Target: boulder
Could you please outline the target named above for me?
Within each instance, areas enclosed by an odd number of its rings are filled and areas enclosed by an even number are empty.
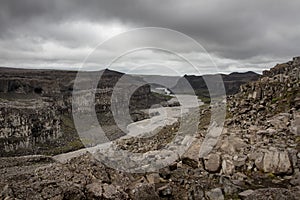
[[[300,136],[300,112],[299,114],[295,116],[295,118],[292,122],[291,131],[296,135]]]
[[[162,178],[160,177],[158,173],[154,173],[146,175],[147,181],[151,184],[156,184],[162,182]]]
[[[236,167],[240,167],[244,165],[245,165],[247,158],[247,156],[245,155],[240,155],[238,156],[234,156],[233,159],[233,163]]]
[[[287,151],[272,150],[267,150],[267,151],[260,153],[256,159],[255,160],[255,164],[258,169],[262,171],[267,173],[282,174],[288,174],[292,173],[293,170],[291,160],[290,162],[289,156]]]
[[[222,141],[221,150],[229,154],[236,153],[236,152],[241,150],[241,149],[246,147],[246,145],[244,141],[236,136],[230,136],[226,138]]]
[[[104,184],[103,187],[103,195],[104,199],[127,199],[128,197],[128,195],[124,192],[117,189],[116,186],[107,184]]]
[[[155,190],[154,184],[144,183],[138,183],[140,184],[135,185],[134,189],[131,192],[132,195],[131,196],[132,199],[147,200],[159,200],[159,197]]]
[[[200,158],[203,158],[209,154],[213,149],[218,142],[219,137],[224,130],[223,131],[223,127],[219,126],[218,125],[215,121],[209,126],[206,136],[200,148],[199,155]]]
[[[208,199],[213,200],[224,200],[224,196],[221,189],[220,188],[216,188],[214,189],[213,189],[208,192],[207,191],[207,195]]]
[[[209,154],[208,156],[204,158],[204,164],[205,170],[206,170],[210,172],[218,172],[220,170],[221,166],[221,160],[220,155],[216,154]]]
[[[253,190],[249,189],[251,190],[246,190],[240,193],[239,194],[240,197],[242,198],[246,198],[250,196],[252,193],[253,195],[254,190]]]
[[[189,166],[193,168],[197,168],[199,165],[199,150],[201,146],[202,142],[200,139],[197,139],[193,141],[189,148],[182,156],[182,163]]]
[[[87,193],[89,198],[101,198],[102,196],[102,186],[101,182],[93,182],[95,183],[88,184],[86,187]]]

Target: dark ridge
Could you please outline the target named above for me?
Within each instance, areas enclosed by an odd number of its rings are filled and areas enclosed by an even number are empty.
[[[228,95],[232,95],[238,93],[239,91],[240,86],[246,83],[251,81],[255,81],[259,79],[261,75],[251,71],[247,72],[243,72],[243,73],[238,72],[234,72],[228,75],[224,74],[220,74],[223,80],[223,83],[225,87],[226,93]],[[184,81],[188,81],[193,89],[196,95],[197,95],[201,98],[209,98],[209,93],[204,79],[203,76],[187,75],[183,75],[185,76],[180,79],[179,78],[177,85],[171,89],[174,91],[178,91],[178,88],[179,90],[181,84],[184,84]],[[216,76],[214,75],[203,75],[206,76]]]

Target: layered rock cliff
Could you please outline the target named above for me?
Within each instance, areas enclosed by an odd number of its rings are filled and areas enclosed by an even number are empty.
[[[83,147],[75,129],[72,118],[72,99],[73,85],[77,72],[73,71],[28,70],[24,69],[16,69],[0,68],[0,156],[9,155],[31,154],[42,153],[54,154],[77,149]],[[146,117],[144,113],[137,111],[149,107],[153,104],[164,100],[151,96],[150,86],[140,80],[118,72],[109,70],[105,70],[99,82],[95,96],[95,107],[99,121],[109,131],[108,136],[113,138],[120,137],[123,133],[115,126],[111,110],[111,96],[115,85],[121,77],[126,76],[134,80],[141,85],[133,94],[130,100],[130,110],[132,119],[135,121]],[[89,77],[94,76],[94,72],[83,72],[87,78],[82,81],[82,85],[89,81]],[[83,108],[87,99],[83,97],[79,102],[80,107]]]
[[[33,146],[37,143],[44,143],[49,140],[56,139],[61,136],[60,119],[60,114],[57,106],[52,103],[40,100],[31,100],[16,101],[10,100],[1,100],[0,105],[0,155],[5,155],[5,152],[20,152],[29,149],[33,150]],[[34,153],[33,151],[29,153]]]

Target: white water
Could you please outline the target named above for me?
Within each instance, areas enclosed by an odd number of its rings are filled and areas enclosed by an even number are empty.
[[[177,100],[174,96],[169,102],[172,103],[176,101],[182,102],[181,106],[175,107],[164,107],[152,108],[148,110],[150,116],[154,113],[158,113],[158,115],[150,118],[129,124],[127,127],[128,132],[127,137],[134,136],[140,136],[145,134],[150,133],[165,126],[174,124],[178,119],[180,117],[184,114],[190,111],[188,110],[194,108],[198,107],[203,104],[197,97],[190,95],[177,95]]]

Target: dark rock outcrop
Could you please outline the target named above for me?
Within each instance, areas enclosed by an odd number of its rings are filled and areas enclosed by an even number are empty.
[[[217,84],[224,84],[227,96],[228,95],[232,95],[238,93],[240,86],[251,81],[255,81],[259,79],[260,75],[249,71],[250,72],[240,73],[235,72],[227,75],[225,74],[220,74],[222,78],[223,82],[221,83],[214,83]],[[201,76],[189,75],[185,75],[184,77],[178,80],[178,82],[171,90],[175,92],[178,90],[180,91],[180,88],[185,88],[180,84],[185,84],[186,80],[191,86],[193,88],[193,92],[197,95],[204,98],[209,98],[210,96],[205,80],[205,76],[220,76],[218,75],[207,75]]]

